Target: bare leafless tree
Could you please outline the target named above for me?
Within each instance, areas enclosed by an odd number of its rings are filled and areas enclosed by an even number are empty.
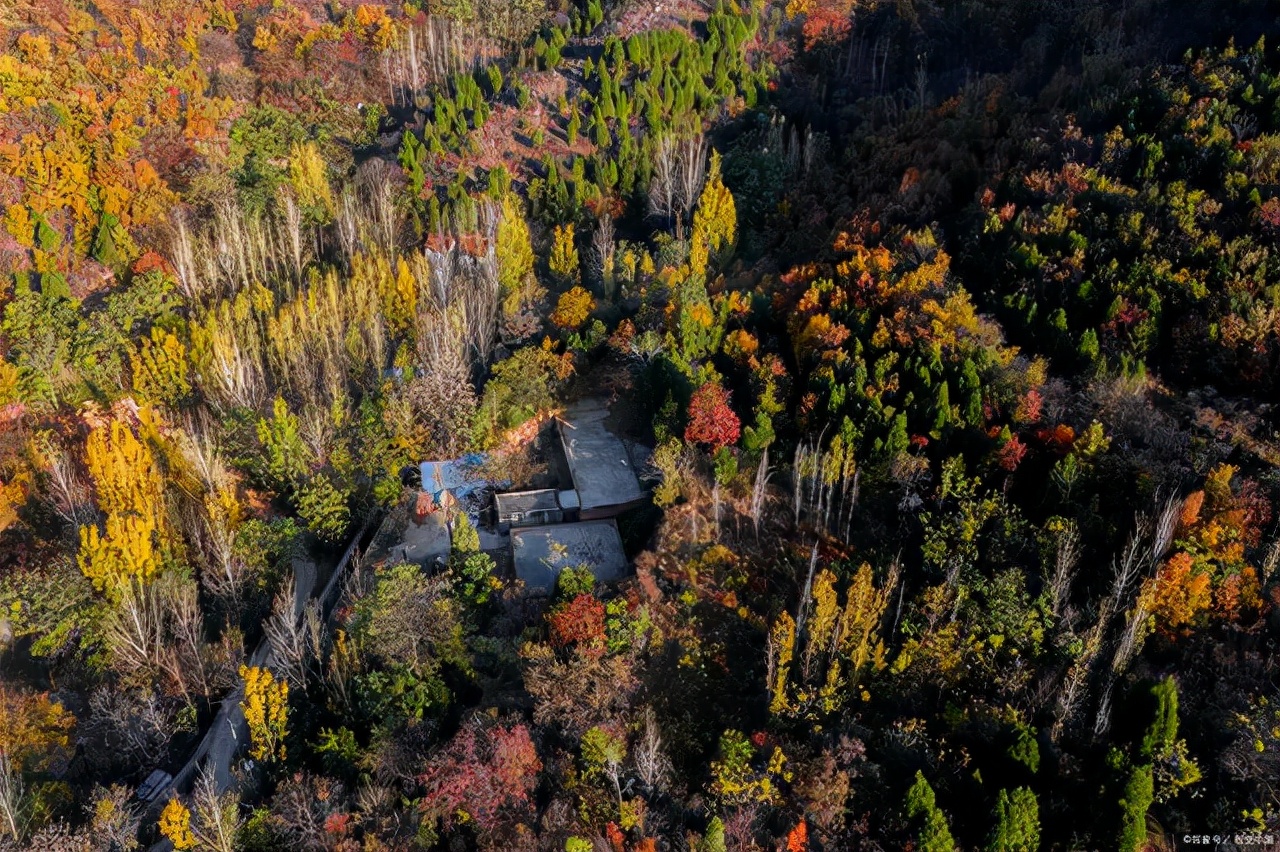
[[[670,220],[674,217],[676,211],[679,174],[678,150],[677,141],[668,136],[658,140],[654,147],[652,175],[647,194],[650,214]]]
[[[187,221],[188,215],[184,208],[177,207],[174,211],[171,221],[169,247],[169,257],[177,275],[179,285],[188,302],[196,303],[203,294],[203,288],[195,257],[195,242]]]
[[[79,528],[94,521],[95,514],[88,487],[75,461],[59,442],[52,438],[43,438],[41,444],[41,449],[47,463],[49,490],[56,511],[73,533],[78,533]]]
[[[274,598],[272,614],[264,625],[264,631],[270,644],[274,666],[293,688],[305,690],[312,662],[318,658],[321,650],[323,630],[318,601],[310,600],[299,613],[296,602],[296,582],[292,574]]]
[[[707,145],[705,137],[700,132],[682,139],[680,146],[676,204],[677,204],[677,238],[683,238],[684,221],[693,210],[700,196],[705,179],[707,163]]]
[[[1069,522],[1065,529],[1060,532],[1057,537],[1054,571],[1049,584],[1049,593],[1050,611],[1055,618],[1062,618],[1070,591],[1070,587],[1081,553],[1080,537],[1077,525],[1073,522]]]
[[[201,847],[212,852],[236,852],[238,835],[243,824],[239,811],[239,799],[235,792],[220,792],[212,764],[206,764],[199,774],[192,790],[192,815],[191,830]]]
[[[361,222],[356,190],[351,184],[347,184],[339,191],[336,207],[334,225],[343,259],[348,269],[350,269],[352,260],[358,248]]]
[[[25,805],[26,801],[24,785],[19,768],[14,766],[6,748],[0,747],[0,831],[15,841],[21,841],[26,824]]]
[[[598,219],[596,228],[592,236],[592,255],[604,293],[609,298],[613,297],[615,238],[615,228],[612,216],[606,212]]]
[[[168,617],[167,583],[162,580],[147,582],[130,579],[121,584],[120,600],[109,611],[103,623],[103,634],[110,656],[112,666],[124,676],[155,674],[160,670],[165,650],[166,624]]]
[[[303,212],[297,201],[294,191],[290,185],[284,184],[280,189],[277,201],[278,214],[277,219],[283,243],[289,248],[290,271],[295,282],[301,282],[304,267],[308,261],[312,241],[304,235],[304,221]]]
[[[137,836],[142,822],[141,808],[134,802],[133,789],[123,784],[114,784],[109,787],[96,786],[85,809],[90,821],[90,829],[97,843],[95,848],[104,852],[129,852],[140,847]]]
[[[650,707],[645,709],[643,723],[632,753],[632,757],[638,777],[649,790],[656,791],[661,790],[670,772],[670,762],[666,755],[659,725],[654,710]]]
[[[762,452],[754,481],[750,506],[751,517],[757,538],[759,537],[760,524],[764,503],[766,490],[770,473],[768,467],[768,448],[766,447]]]
[[[1158,562],[1166,555],[1173,541],[1185,501],[1171,495],[1165,502],[1156,520],[1152,534],[1152,547],[1150,559],[1150,565],[1154,566]]]
[[[103,687],[92,693],[89,699],[89,714],[80,722],[80,732],[87,744],[86,755],[91,764],[107,769],[135,771],[155,765],[163,759],[172,738],[177,731],[175,703],[164,699],[150,689],[130,690]]]
[[[273,814],[277,825],[293,848],[317,852],[329,848],[330,835],[325,826],[328,816],[346,806],[343,785],[339,782],[302,773],[283,783],[277,793],[273,805]]]
[[[449,239],[445,249],[428,249],[423,256],[423,260],[415,263],[415,272],[425,266],[429,283],[427,290],[435,315],[444,317],[446,325],[462,332],[461,338],[471,359],[479,363],[487,363],[496,341],[500,305],[497,261],[491,231],[484,243],[486,248],[483,254],[473,255],[462,251],[454,240]],[[484,215],[482,219],[484,226],[491,229],[496,227],[496,217]]]
[[[403,215],[397,202],[397,193],[404,179],[399,169],[395,169],[380,159],[373,159],[360,166],[356,178],[362,216],[366,225],[367,234],[360,237],[372,248],[380,249],[388,258],[396,255]]]
[[[204,631],[204,614],[200,606],[197,585],[193,582],[185,582],[177,588],[171,597],[169,627],[171,641],[162,659],[162,664],[176,688],[188,699],[196,692],[207,700],[213,695],[213,684],[208,664]]]

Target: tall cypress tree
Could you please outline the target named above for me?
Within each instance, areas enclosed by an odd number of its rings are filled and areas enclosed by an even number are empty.
[[[921,772],[917,770],[915,782],[907,792],[906,801],[906,810],[908,818],[917,823],[919,827],[917,848],[922,852],[955,852],[956,847],[945,814],[937,806],[934,792]]]

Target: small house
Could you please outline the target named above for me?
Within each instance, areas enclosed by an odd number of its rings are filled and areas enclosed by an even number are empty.
[[[564,515],[557,498],[557,493],[553,488],[536,490],[500,493],[495,495],[495,508],[499,529],[505,530],[514,527],[534,526],[559,523],[564,520]]]
[[[599,582],[614,582],[627,574],[628,562],[616,523],[611,519],[511,529],[512,564],[517,578],[523,581],[528,592],[549,594],[553,591],[560,572],[566,568],[587,567]]]
[[[632,457],[623,441],[606,426],[608,410],[602,400],[588,399],[571,406],[559,420],[557,426],[564,455],[577,500],[579,517],[582,521],[615,517],[622,512],[647,504],[648,497],[639,480]]]

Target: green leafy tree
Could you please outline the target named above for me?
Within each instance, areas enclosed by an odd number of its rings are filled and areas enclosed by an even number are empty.
[[[278,491],[287,491],[307,475],[310,464],[310,455],[302,438],[298,417],[291,413],[285,399],[277,397],[274,403],[271,418],[260,418],[257,425],[257,435],[263,450],[260,466],[264,480]]]
[[[322,474],[308,478],[297,491],[298,513],[310,530],[326,542],[336,543],[342,541],[350,525],[351,518],[347,494],[335,485],[330,475]]]

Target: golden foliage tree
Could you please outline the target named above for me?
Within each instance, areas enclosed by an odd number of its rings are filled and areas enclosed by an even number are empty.
[[[575,233],[573,224],[555,227],[552,250],[548,262],[551,273],[564,283],[577,283],[580,278],[580,267],[579,256],[575,243]]]
[[[520,198],[514,193],[508,192],[503,199],[495,240],[495,252],[498,265],[498,277],[503,315],[514,316],[526,305],[529,295],[536,287],[533,276],[535,258],[528,226],[522,211]]]
[[[550,317],[552,323],[563,330],[572,331],[579,329],[586,321],[596,306],[596,301],[588,291],[580,286],[575,286],[561,295],[558,300],[556,309],[552,313]]]
[[[788,684],[796,637],[796,629],[794,620],[790,614],[784,610],[778,617],[769,633],[769,668],[771,675],[771,697],[770,712],[775,714],[787,711],[792,706],[788,694]]]
[[[251,744],[250,755],[256,760],[264,761],[281,760],[285,758],[284,738],[287,732],[288,716],[288,686],[286,682],[277,680],[269,670],[262,667],[242,665],[238,671],[244,683],[244,699],[241,704],[249,729]]]
[[[695,274],[705,274],[710,257],[730,249],[735,242],[737,229],[736,207],[732,194],[722,181],[719,154],[713,151],[708,174],[693,220],[690,255],[690,267]]]
[[[192,388],[190,382],[190,362],[186,345],[174,333],[154,327],[149,338],[143,339],[137,352],[131,354],[131,362],[134,392],[145,400],[174,406],[190,395]]]
[[[771,712],[791,714],[831,713],[843,706],[850,689],[854,689],[868,669],[884,669],[886,651],[881,635],[882,621],[898,579],[896,568],[877,586],[873,569],[864,563],[848,582],[843,607],[840,603],[837,575],[827,569],[818,572],[813,578],[809,615],[800,628],[788,612],[780,613],[770,633],[769,650]],[[803,646],[797,656],[797,644]]]
[[[322,223],[332,220],[335,208],[333,195],[326,173],[326,164],[315,142],[302,143],[291,146],[289,158],[289,171],[290,181],[303,208],[314,221]]]
[[[22,691],[0,684],[0,750],[6,753],[11,763],[17,768],[37,771],[65,756],[71,742],[70,737],[75,725],[75,717],[59,703],[50,699],[48,693],[34,693]]]
[[[186,807],[176,797],[170,799],[161,814],[158,828],[161,835],[173,843],[174,848],[180,852],[193,849],[196,844],[196,840],[190,828],[191,816],[190,810]]]
[[[164,508],[164,476],[152,451],[127,425],[117,419],[94,429],[86,442],[86,462],[95,486],[99,507],[106,517],[103,526],[89,525],[80,529],[81,545],[78,560],[82,572],[91,579],[98,590],[115,599],[124,583],[131,580],[149,581],[161,566],[161,553],[169,537]]]

